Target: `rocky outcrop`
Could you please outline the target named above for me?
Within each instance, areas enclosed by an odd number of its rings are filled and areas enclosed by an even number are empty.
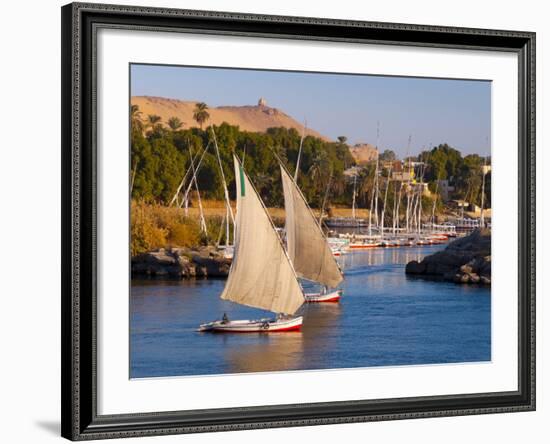
[[[412,261],[408,263],[405,270],[407,274],[420,276],[433,279],[464,283],[491,285],[491,233],[489,229],[478,230],[469,235],[451,242],[444,250],[425,257],[422,261]]]
[[[131,268],[132,276],[164,277],[179,278],[208,277],[227,277],[231,263],[231,259],[224,258],[222,253],[218,252],[214,247],[202,247],[199,249],[177,248],[172,248],[168,250],[162,248],[156,251],[141,254],[136,256],[131,259]]]

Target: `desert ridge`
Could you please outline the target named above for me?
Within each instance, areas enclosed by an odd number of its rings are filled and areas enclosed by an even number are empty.
[[[303,124],[279,109],[268,106],[266,100],[260,98],[257,105],[208,107],[209,118],[207,124],[220,125],[224,122],[237,126],[242,130],[253,132],[265,132],[269,128],[279,127],[294,128],[301,134],[304,128]],[[161,117],[161,124],[166,125],[170,118],[176,117],[183,122],[183,128],[200,127],[193,116],[197,102],[160,97],[148,96],[131,96],[131,105],[137,105],[143,116],[152,115],[157,115]],[[307,127],[306,134],[327,141],[331,139]]]

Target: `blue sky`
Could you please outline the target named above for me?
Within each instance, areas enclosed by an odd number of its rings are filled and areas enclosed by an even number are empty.
[[[269,106],[280,109],[299,121],[307,120],[309,127],[332,139],[344,134],[351,144],[361,142],[376,143],[377,122],[380,122],[380,149],[392,148],[401,158],[406,154],[408,137],[412,135],[410,154],[415,154],[429,146],[447,143],[466,154],[474,153],[490,155],[491,83],[487,81],[394,77],[361,75],[312,73],[148,65],[131,65],[131,94],[157,96],[194,101],[203,101],[212,107],[227,105],[255,105],[260,97],[265,97]]]

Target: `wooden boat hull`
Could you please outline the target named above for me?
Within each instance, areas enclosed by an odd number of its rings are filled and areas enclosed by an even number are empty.
[[[301,316],[285,319],[270,319],[248,320],[239,320],[223,322],[224,321],[214,321],[209,323],[201,324],[199,328],[199,332],[232,333],[263,333],[286,332],[300,331],[303,321],[303,317]]]
[[[323,294],[319,293],[305,293],[305,301],[308,303],[319,303],[338,302],[342,294],[342,290],[337,290]]]

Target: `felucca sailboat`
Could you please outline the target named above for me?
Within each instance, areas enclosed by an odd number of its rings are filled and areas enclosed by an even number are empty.
[[[322,291],[318,293],[305,293],[305,302],[335,302],[339,300],[343,291],[335,288],[343,281],[343,275],[333,255],[329,244],[318,222],[297,185],[295,181],[281,164],[281,173],[284,194],[286,221],[286,240],[288,255],[294,267],[296,273],[300,278],[323,285]]]
[[[255,320],[229,320],[224,314],[224,319],[200,325],[199,331],[230,332],[238,333],[257,332],[272,332],[295,331],[301,328],[303,317],[294,315],[305,301],[305,297],[290,259],[267,211],[261,199],[252,185],[241,164],[234,155],[234,161],[237,196],[237,208],[235,224],[234,256],[226,284],[220,298],[229,300],[240,304],[270,311],[277,315],[273,318],[266,318]]]

